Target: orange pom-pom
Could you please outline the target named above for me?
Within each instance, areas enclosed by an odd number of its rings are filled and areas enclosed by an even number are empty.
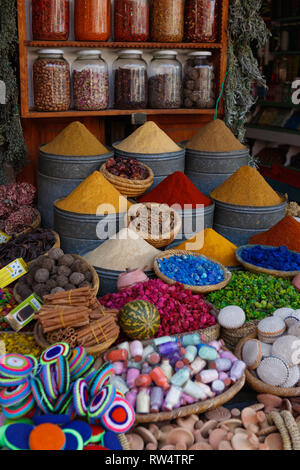
[[[44,423],[35,427],[31,433],[29,437],[29,445],[31,450],[62,450],[65,444],[66,438],[64,433],[59,426],[51,423]]]

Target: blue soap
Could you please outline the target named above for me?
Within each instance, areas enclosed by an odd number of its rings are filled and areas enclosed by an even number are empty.
[[[110,450],[123,450],[118,438],[115,433],[108,431],[106,431],[103,438],[103,443],[104,447],[106,447]]]
[[[84,445],[82,437],[80,433],[72,429],[65,429],[64,431],[66,439],[65,445],[63,450],[83,450]]]
[[[87,423],[83,421],[76,420],[71,422],[67,425],[63,427],[63,430],[72,429],[78,432],[82,437],[84,444],[88,443],[92,435],[92,431],[91,427]]]
[[[33,416],[33,421],[35,425],[38,425],[44,423],[50,423],[63,426],[69,424],[70,420],[69,416],[56,414],[51,414],[39,415],[35,414],[34,418]]]
[[[30,450],[29,443],[29,438],[30,434],[34,428],[32,425],[24,423],[16,423],[7,426],[5,430],[4,436],[4,440],[5,444],[9,449],[16,450]]]

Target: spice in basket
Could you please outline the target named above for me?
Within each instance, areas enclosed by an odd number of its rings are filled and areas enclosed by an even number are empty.
[[[200,151],[215,152],[228,152],[235,151],[246,150],[246,147],[242,144],[236,138],[231,131],[225,124],[222,120],[217,119],[210,122],[206,125],[199,129],[197,133],[193,137],[186,145],[186,148]]]
[[[249,206],[256,206],[263,207],[281,204],[286,200],[281,198],[271,187],[255,168],[248,166],[242,166],[222,184],[211,192],[210,195],[212,198],[222,202],[236,205]]]
[[[33,334],[28,334],[13,332],[0,332],[0,342],[3,342],[5,346],[5,353],[8,354],[12,353],[14,354],[31,355],[35,357],[35,358],[39,358],[42,350],[38,345]]]
[[[82,156],[101,155],[109,152],[107,148],[81,123],[78,121],[74,121],[65,128],[49,143],[41,147],[41,150],[46,153],[57,155],[78,156]]]
[[[138,233],[143,239],[169,239],[176,225],[174,224],[179,222],[179,217],[175,211],[171,209],[168,205],[164,204],[150,203],[138,204],[131,206],[128,212],[128,228]]]
[[[55,203],[57,207],[63,210],[77,213],[95,215],[102,215],[106,213],[116,213],[125,212],[131,204],[126,199],[100,172],[96,171],[89,176],[65,198]]]
[[[84,255],[85,260],[92,265],[101,268],[116,271],[126,271],[126,269],[142,269],[146,271],[152,270],[154,258],[161,252],[142,239],[137,233],[127,228],[123,228],[118,234],[111,237],[106,241],[94,250]]]
[[[148,154],[156,154],[172,152],[177,152],[182,149],[161,129],[152,121],[148,121],[140,127],[129,136],[116,146],[116,148],[125,152]]]
[[[300,271],[300,254],[291,251],[284,247],[265,248],[259,245],[251,247],[244,248],[241,253],[241,258],[246,262],[255,266],[261,267],[267,269],[279,271]]]
[[[31,226],[38,216],[38,211],[33,207],[36,195],[36,188],[28,183],[25,182],[21,183],[13,183],[0,186],[0,230],[6,234],[11,235],[19,233]]]
[[[148,202],[154,202],[162,204],[167,204],[170,206],[177,204],[182,208],[187,205],[191,208],[196,208],[197,205],[201,205],[208,206],[212,204],[211,200],[200,192],[184,173],[177,171],[167,177],[153,189],[146,194],[139,198],[139,202],[145,203]]]
[[[268,230],[262,233],[252,236],[249,241],[250,244],[256,244],[272,246],[286,246],[290,250],[295,251],[300,253],[300,223],[291,216],[290,215],[285,217],[272,227]]]
[[[179,250],[184,250],[196,252],[216,260],[220,263],[225,266],[231,267],[239,265],[239,264],[236,258],[235,253],[237,246],[232,243],[224,237],[219,234],[214,230],[210,228],[207,228],[200,232],[190,239],[180,244],[180,245],[175,248]]]
[[[127,179],[134,180],[144,180],[149,177],[149,173],[145,167],[141,165],[137,160],[133,158],[112,157],[108,159],[105,166],[107,171],[113,175]]]

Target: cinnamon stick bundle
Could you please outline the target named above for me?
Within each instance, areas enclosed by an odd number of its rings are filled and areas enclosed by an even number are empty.
[[[119,328],[115,321],[113,317],[109,315],[105,315],[95,321],[91,322],[88,326],[78,329],[76,333],[77,335],[77,341],[78,345],[85,347],[89,347],[98,345],[98,344],[110,341],[117,337],[119,334]]]

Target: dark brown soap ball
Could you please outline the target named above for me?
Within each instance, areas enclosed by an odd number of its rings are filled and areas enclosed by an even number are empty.
[[[30,265],[30,269],[29,272],[32,277],[34,283],[34,281],[35,275],[39,269],[42,269],[39,266],[35,265],[34,266]]]
[[[17,292],[23,300],[30,296],[33,292],[26,284],[23,284],[19,283],[16,288]]]
[[[63,288],[58,286],[58,287],[53,288],[50,293],[52,294],[50,295],[55,294],[60,292],[64,292],[66,290]]]
[[[78,285],[78,288],[89,287],[91,287],[91,284],[87,281],[86,281],[82,282],[82,283]]]
[[[85,274],[89,269],[89,268],[88,264],[83,261],[79,259],[76,259],[71,267],[72,272],[77,272]]]
[[[73,256],[69,254],[66,254],[59,258],[58,263],[59,266],[64,265],[69,267],[73,265],[74,260]]]
[[[69,278],[70,283],[75,284],[73,285],[77,286],[83,282],[84,282],[85,278],[84,274],[78,272],[73,272]]]
[[[58,272],[58,266],[54,265],[52,269],[51,270],[51,275],[57,274]]]
[[[32,273],[27,273],[23,278],[24,281],[27,285],[31,287],[34,281],[33,278]]]
[[[34,292],[39,296],[42,297],[45,295],[49,294],[50,291],[47,288],[45,283],[35,284]]]
[[[57,286],[60,287],[64,288],[68,283],[69,281],[67,277],[63,275],[58,275],[56,278]]]
[[[48,270],[44,268],[41,268],[37,270],[34,277],[35,281],[39,283],[43,283],[47,282],[48,279],[50,274]]]
[[[57,283],[56,280],[50,278],[45,284],[47,288],[48,290],[49,288],[49,293],[53,288],[57,287]]]
[[[91,272],[89,269],[86,273],[85,271],[85,277],[86,281],[91,282],[92,282],[93,277]]]
[[[76,289],[76,286],[70,283],[66,284],[64,287],[65,291],[73,290]]]
[[[53,248],[48,252],[48,256],[52,259],[56,261],[60,259],[64,254],[63,250],[59,248]]]
[[[68,277],[69,277],[72,271],[71,270],[68,266],[64,265],[60,266],[59,265],[57,269],[57,273],[58,275],[62,275]]]
[[[48,270],[50,272],[55,265],[55,261],[52,259],[48,257],[44,257],[44,258],[41,262],[41,267]]]

